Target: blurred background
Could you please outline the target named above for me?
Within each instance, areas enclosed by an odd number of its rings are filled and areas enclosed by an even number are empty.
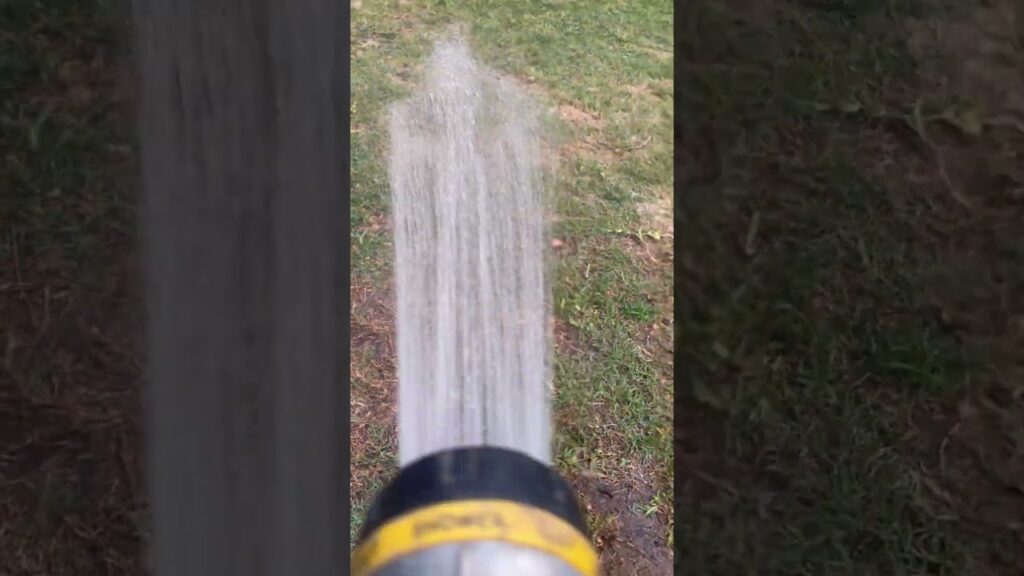
[[[1024,300],[1024,131],[1024,4],[1010,1],[876,0],[691,0],[678,12],[682,148],[677,151],[683,192],[675,213],[679,230],[680,388],[677,400],[679,541],[685,574],[1020,574],[1024,569]]]
[[[131,141],[134,137],[123,5],[91,0],[0,1],[0,337],[4,352],[0,373],[0,564],[5,574],[141,574],[146,523],[141,484],[139,399],[142,351],[137,263],[134,245],[135,167]]]

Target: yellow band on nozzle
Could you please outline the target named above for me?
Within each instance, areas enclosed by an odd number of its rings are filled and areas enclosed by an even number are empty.
[[[352,562],[352,576],[365,576],[401,557],[439,545],[475,541],[499,541],[535,549],[559,558],[573,568],[582,576],[598,576],[598,557],[589,540],[570,524],[555,515],[541,509],[505,500],[465,500],[446,502],[417,509],[387,522],[375,530],[354,552]]]

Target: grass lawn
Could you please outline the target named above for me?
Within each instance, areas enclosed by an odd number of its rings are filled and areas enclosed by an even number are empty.
[[[680,359],[685,373],[677,400],[681,566],[690,574],[1020,574],[1024,568],[1024,386],[1024,228],[1022,219],[1024,84],[1021,80],[1024,10],[1010,2],[779,0],[763,2],[693,0],[681,16],[682,179],[683,199],[675,214],[680,232]]]
[[[512,3],[495,1],[462,2],[356,2],[352,14],[352,81],[353,439],[352,452],[353,534],[375,490],[395,471],[393,320],[390,287],[391,250],[388,212],[386,106],[413,90],[432,43],[454,24],[462,24],[480,61],[523,82],[558,119],[562,139],[550,151],[559,161],[551,192],[554,199],[552,223],[556,325],[556,464],[582,492],[608,574],[665,573],[671,568],[672,404],[672,222],[671,217],[673,72],[672,9],[668,2],[556,2]]]

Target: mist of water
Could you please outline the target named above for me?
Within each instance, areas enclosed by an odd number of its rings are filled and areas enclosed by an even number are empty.
[[[545,237],[540,164],[541,137],[536,106],[519,87],[475,62],[463,40],[455,39],[438,43],[427,67],[424,84],[412,97],[392,107],[389,168],[395,248],[399,398],[399,461],[403,466],[429,453],[457,446],[488,445],[516,449],[546,463],[550,460],[550,421],[549,306],[544,270]]]

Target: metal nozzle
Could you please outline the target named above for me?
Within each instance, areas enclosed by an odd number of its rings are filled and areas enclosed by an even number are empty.
[[[370,574],[374,576],[416,576],[425,575],[450,576],[581,576],[580,572],[553,555],[530,548],[517,546],[498,541],[475,541],[437,546],[400,558]]]

